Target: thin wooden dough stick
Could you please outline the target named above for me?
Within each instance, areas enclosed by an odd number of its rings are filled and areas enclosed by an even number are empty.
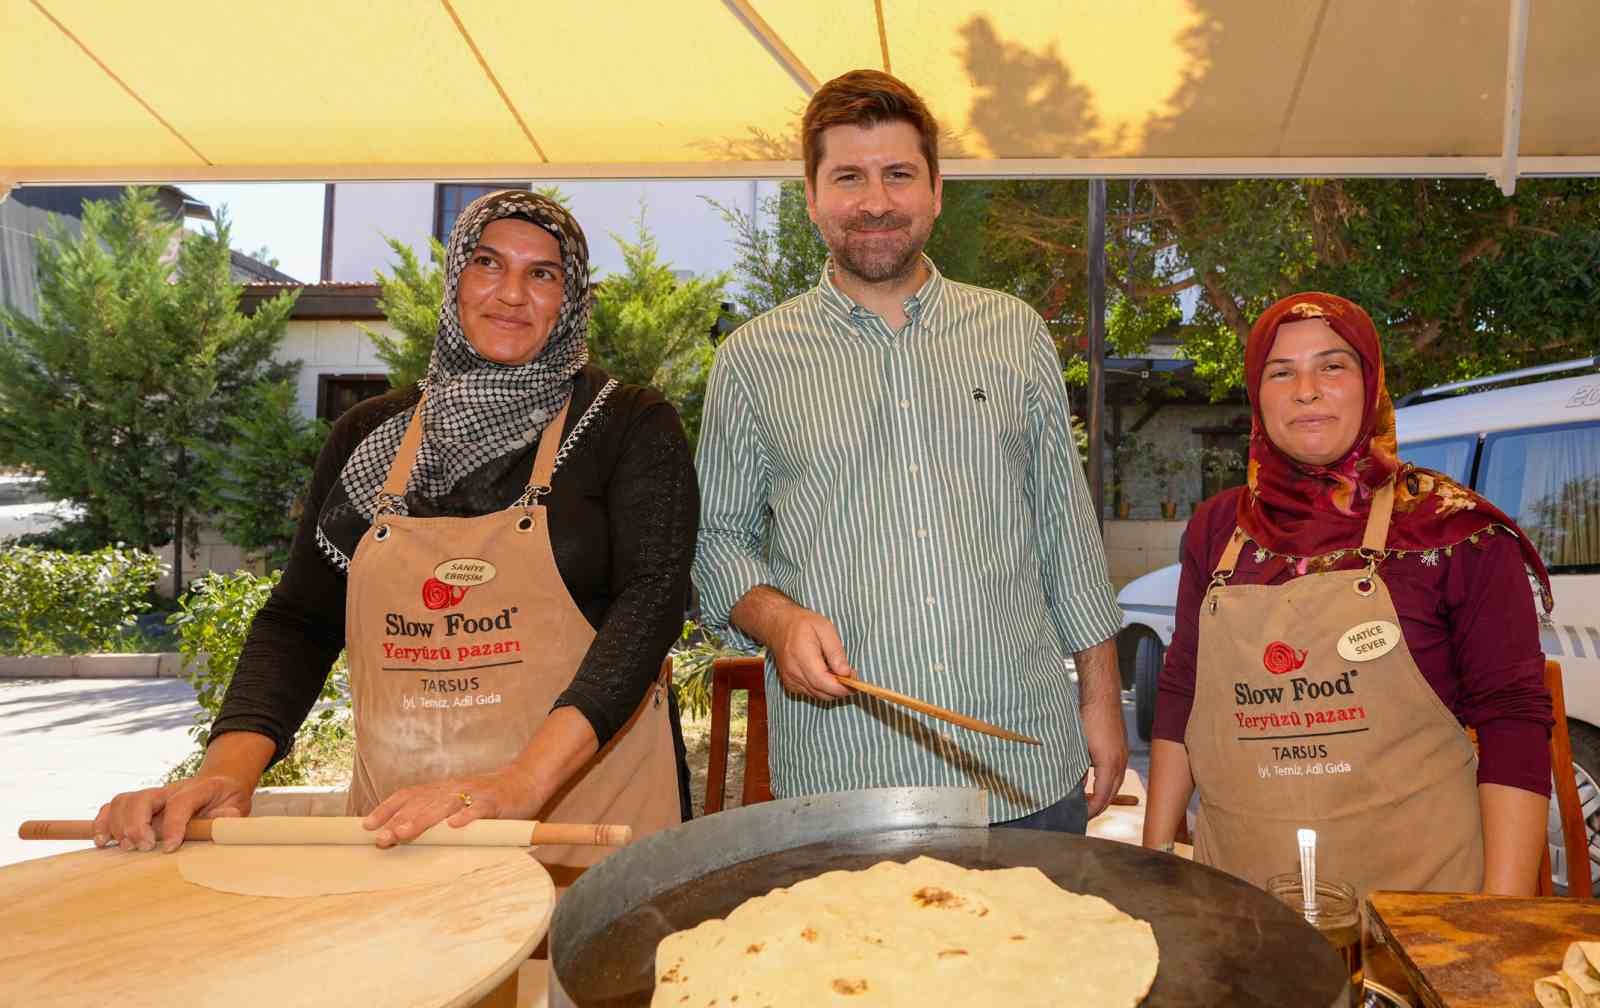
[[[851,677],[838,677],[837,681],[847,687],[909,708],[955,725],[1003,739],[1034,745],[1042,745],[1038,739],[1007,730],[978,719],[972,718],[907,695]]]

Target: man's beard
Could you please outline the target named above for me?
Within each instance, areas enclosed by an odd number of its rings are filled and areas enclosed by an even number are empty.
[[[928,235],[909,230],[913,220],[901,214],[892,213],[876,218],[862,215],[846,223],[839,233],[840,240],[830,245],[830,250],[838,266],[859,279],[872,283],[880,283],[901,279],[911,274],[920,260]],[[870,235],[906,229],[904,242],[880,243],[871,248],[852,247],[850,240],[854,235]]]

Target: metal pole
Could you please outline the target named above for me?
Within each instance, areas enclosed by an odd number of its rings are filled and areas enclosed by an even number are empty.
[[[1091,179],[1088,192],[1088,368],[1089,380],[1088,403],[1088,479],[1097,521],[1104,525],[1104,460],[1103,423],[1105,404],[1104,371],[1105,347],[1106,256],[1106,183],[1104,179]]]

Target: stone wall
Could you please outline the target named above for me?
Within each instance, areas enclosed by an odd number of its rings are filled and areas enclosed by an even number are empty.
[[[1203,404],[1199,405],[1173,405],[1162,408],[1135,435],[1144,443],[1157,445],[1164,451],[1199,451],[1203,446],[1203,438],[1194,429],[1224,427],[1241,416],[1248,422],[1248,407],[1231,404]],[[1158,520],[1162,518],[1160,506],[1164,493],[1157,479],[1134,459],[1123,462],[1122,489],[1129,506],[1128,518],[1138,520]],[[1175,479],[1173,491],[1179,520],[1186,519],[1202,495],[1202,478],[1197,464],[1191,463],[1187,470]],[[1108,451],[1106,466],[1106,515],[1115,516],[1112,460]],[[1124,429],[1131,426],[1143,412],[1129,407],[1123,407]]]
[[[1130,582],[1145,574],[1177,562],[1179,558],[1179,543],[1187,521],[1139,520],[1112,520],[1105,523],[1103,534],[1110,578],[1114,588],[1119,591]]]
[[[227,572],[244,569],[259,575],[265,573],[265,563],[248,558],[242,549],[225,541],[219,531],[208,524],[203,524],[198,533],[196,546],[185,550],[183,575],[185,588],[200,577],[212,571]],[[157,585],[157,592],[166,597],[174,597],[173,570],[173,543],[154,549],[165,568],[165,572]]]

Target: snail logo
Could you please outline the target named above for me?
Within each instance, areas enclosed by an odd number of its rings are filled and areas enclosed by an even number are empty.
[[[1267,646],[1263,658],[1263,665],[1271,674],[1280,675],[1297,670],[1305,664],[1308,651],[1298,650],[1282,642],[1273,642]]]
[[[456,606],[462,601],[470,588],[485,584],[494,578],[497,572],[493,564],[483,559],[466,557],[447,560],[436,567],[433,577],[426,580],[422,587],[422,602],[429,610],[440,610]]]
[[[979,402],[983,402],[987,400],[987,395],[984,389],[980,387],[974,387],[971,392],[971,395],[974,400]]]

